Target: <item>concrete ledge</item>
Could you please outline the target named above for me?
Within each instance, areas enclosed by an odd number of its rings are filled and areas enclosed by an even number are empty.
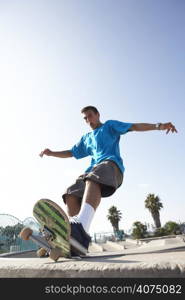
[[[136,243],[139,244],[148,243],[152,241],[156,241],[156,242],[161,240],[164,241],[169,240],[173,240],[176,244],[178,241],[182,241],[185,242],[185,235],[183,234],[179,235],[170,235],[158,237],[144,238],[145,239],[134,240],[138,242]]]
[[[102,252],[96,257],[94,257],[67,259],[62,258],[56,263],[47,258],[24,258],[0,257],[0,278],[79,278],[93,277],[98,278],[102,277],[121,278],[135,278],[133,277],[142,278],[148,277],[157,278],[174,277],[176,278],[185,277],[185,264],[184,260],[185,254],[185,249],[180,249],[182,250],[163,253],[130,253],[132,254],[115,253],[107,254],[107,256],[102,257]]]

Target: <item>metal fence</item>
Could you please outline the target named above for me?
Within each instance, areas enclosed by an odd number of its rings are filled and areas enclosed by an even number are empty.
[[[38,246],[30,240],[26,241],[25,241],[18,237],[16,239],[12,240],[5,236],[0,236],[0,252],[1,254],[4,253],[16,252],[28,250],[37,250],[38,248]]]

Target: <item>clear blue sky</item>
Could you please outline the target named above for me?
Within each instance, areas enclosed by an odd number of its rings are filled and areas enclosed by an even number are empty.
[[[185,101],[185,2],[181,0],[121,0],[62,0],[0,1],[0,133],[1,138],[0,157],[0,213],[9,213],[21,219],[31,216],[34,203],[41,198],[50,198],[65,208],[61,199],[61,194],[89,164],[89,157],[81,160],[45,157],[41,159],[38,154],[46,147],[56,150],[65,150],[71,148],[85,132],[90,130],[84,122],[80,113],[81,108],[87,105],[96,105],[101,114],[101,120],[115,119],[126,122],[143,122],[152,123],[172,121],[175,125],[179,134],[170,134],[154,131],[138,133],[133,132],[121,137],[120,148],[126,169],[124,183],[112,197],[103,199],[97,211],[91,227],[91,232],[108,231],[112,229],[106,217],[109,207],[115,205],[124,214],[119,226],[127,231],[136,220],[146,223],[153,223],[150,213],[144,208],[144,201],[148,193],[154,193],[160,197],[164,207],[161,211],[161,219],[162,225],[169,220],[185,222],[184,182],[185,184],[185,127],[184,123]]]

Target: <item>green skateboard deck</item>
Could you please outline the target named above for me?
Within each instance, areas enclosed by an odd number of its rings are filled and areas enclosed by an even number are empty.
[[[70,239],[71,229],[69,221],[67,216],[63,210],[54,202],[48,199],[42,199],[38,201],[37,201],[33,209],[33,214],[36,219],[40,224],[41,226],[41,230],[45,236],[46,239],[50,245],[54,248],[59,248],[61,251],[63,257],[69,257],[70,255],[70,245],[69,241]]]

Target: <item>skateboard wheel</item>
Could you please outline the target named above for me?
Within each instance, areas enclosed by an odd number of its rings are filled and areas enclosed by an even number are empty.
[[[37,252],[37,256],[40,257],[45,257],[47,253],[47,250],[44,248],[40,248]]]
[[[33,231],[28,227],[24,227],[26,228],[23,228],[19,235],[20,235],[20,237],[24,240],[29,240],[29,237],[32,235]]]
[[[49,256],[52,260],[57,261],[61,255],[61,253],[60,249],[54,248],[52,250],[51,248],[50,255]]]

